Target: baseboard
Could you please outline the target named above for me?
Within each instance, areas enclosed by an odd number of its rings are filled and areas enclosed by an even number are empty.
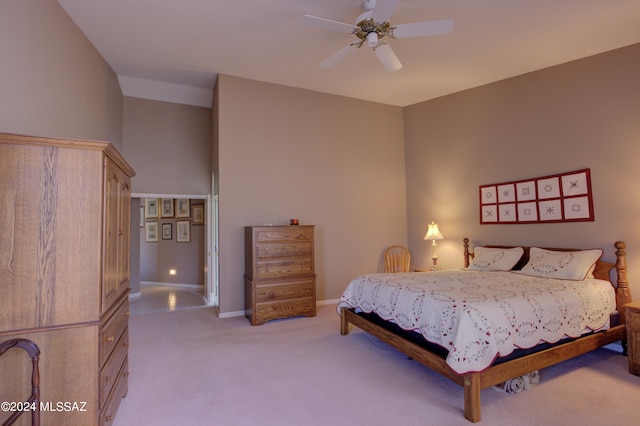
[[[142,286],[150,286],[155,285],[160,286],[164,286],[180,288],[194,288],[198,289],[203,288],[203,285],[198,284],[194,284],[172,283],[162,282],[148,281],[141,281],[140,284]]]
[[[339,299],[331,299],[327,300],[317,301],[317,303],[315,303],[319,306],[322,305],[337,304],[339,301]]]
[[[242,311],[238,311],[222,313],[219,312],[218,314],[219,318],[227,318],[243,316],[245,315],[245,311],[244,310]]]
[[[218,317],[221,318],[229,318],[233,317],[244,316],[245,315],[245,311],[237,311],[222,313],[219,312],[219,306],[218,308]],[[316,304],[318,306],[324,305],[337,304],[339,301],[339,299],[331,299],[327,300],[317,301]]]

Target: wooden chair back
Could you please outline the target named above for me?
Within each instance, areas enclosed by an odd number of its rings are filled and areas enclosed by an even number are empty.
[[[385,250],[384,255],[384,272],[394,273],[401,272],[410,272],[410,252],[406,247],[399,245],[392,245]]]
[[[31,359],[32,363],[32,368],[31,383],[32,393],[27,399],[21,402],[29,404],[31,414],[32,426],[40,426],[40,400],[39,377],[39,365],[38,367],[40,352],[39,347],[32,341],[27,339],[17,338],[0,343],[0,356],[13,347],[21,348],[27,352]],[[1,426],[8,426],[13,424],[25,411],[15,411]]]

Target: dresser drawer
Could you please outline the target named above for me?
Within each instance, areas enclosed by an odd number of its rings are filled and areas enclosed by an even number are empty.
[[[106,404],[100,412],[100,425],[112,425],[117,411],[122,398],[126,396],[128,388],[128,362],[126,358],[117,377],[113,390],[106,403]]]
[[[104,407],[107,399],[117,380],[118,374],[122,369],[124,362],[127,357],[129,344],[128,337],[128,329],[127,327],[119,340],[113,352],[110,357],[102,368],[100,375],[100,407]]]
[[[259,244],[266,242],[290,242],[313,241],[313,227],[307,227],[291,226],[289,227],[259,228],[256,233],[255,243]]]
[[[297,298],[314,297],[315,295],[315,283],[313,279],[309,280],[306,280],[291,282],[284,284],[262,284],[256,285],[255,294],[256,303],[270,302]]]
[[[100,330],[100,365],[104,364],[107,359],[115,347],[118,341],[128,324],[129,316],[129,304],[128,299],[125,298],[122,304]]]
[[[255,325],[261,324],[270,319],[287,317],[292,316],[315,316],[316,312],[316,303],[314,297],[298,299],[277,302],[257,303],[254,314],[255,318]]]
[[[313,265],[310,259],[286,259],[288,260],[274,261],[264,261],[256,262],[256,273],[255,278],[266,278],[283,277],[295,275],[300,275],[313,274]]]
[[[309,241],[308,243],[296,244],[261,244],[256,246],[257,256],[257,260],[259,261],[267,259],[273,259],[293,257],[305,257],[310,258],[312,254],[312,245]]]

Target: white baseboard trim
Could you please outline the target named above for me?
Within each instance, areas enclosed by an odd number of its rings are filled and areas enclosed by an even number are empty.
[[[322,305],[337,304],[339,301],[339,299],[329,299],[327,300],[317,301],[317,303],[315,303],[319,306]]]
[[[234,317],[243,316],[245,315],[245,311],[235,311],[231,312],[221,313],[218,311],[218,317],[221,318],[229,318]],[[316,304],[318,306],[324,305],[337,304],[339,301],[339,299],[331,299],[327,300],[317,301]],[[219,306],[218,309],[219,310]]]
[[[219,318],[227,318],[243,316],[245,315],[245,311],[244,310],[242,311],[238,311],[222,313],[219,312],[218,314]]]
[[[182,288],[196,288],[198,289],[203,288],[203,285],[198,284],[194,284],[172,283],[163,282],[147,281],[141,281],[140,284],[142,286],[149,286],[153,285],[164,286]]]
[[[129,298],[130,300],[133,299],[141,297],[141,292],[137,292],[135,293],[131,293],[129,294]]]

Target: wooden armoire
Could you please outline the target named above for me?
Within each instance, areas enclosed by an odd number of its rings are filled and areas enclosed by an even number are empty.
[[[0,133],[0,342],[15,338],[26,338],[36,343],[40,350],[40,400],[50,407],[41,412],[41,425],[99,425],[111,423],[128,386],[128,316],[130,229],[130,179],[136,173],[110,143],[42,138]],[[0,401],[22,401],[30,392],[31,362],[24,351],[10,350],[0,359]],[[28,424],[30,416],[26,412],[17,424]],[[11,413],[0,412],[0,423]]]

